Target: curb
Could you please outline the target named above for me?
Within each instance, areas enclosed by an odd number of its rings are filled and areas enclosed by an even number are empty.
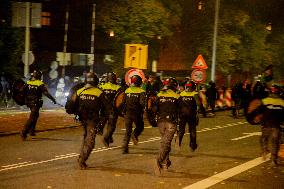
[[[37,133],[48,131],[51,131],[64,129],[75,128],[79,127],[80,126],[63,126],[61,127],[53,128],[41,130],[36,130],[36,134]],[[20,134],[20,132],[18,131],[10,131],[12,132],[8,132],[0,133],[0,137],[15,135]]]

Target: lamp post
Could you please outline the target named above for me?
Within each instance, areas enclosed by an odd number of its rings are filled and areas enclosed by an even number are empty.
[[[211,80],[214,81],[215,81],[215,74],[216,58],[216,50],[217,38],[218,24],[219,14],[220,0],[216,0],[215,3],[215,9],[214,26],[213,43],[212,53],[212,57],[211,74]]]

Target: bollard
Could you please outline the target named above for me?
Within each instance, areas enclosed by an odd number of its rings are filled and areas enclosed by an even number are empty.
[[[229,88],[228,88],[225,93],[225,101],[227,108],[231,108],[232,106],[232,100],[231,96],[232,90]]]

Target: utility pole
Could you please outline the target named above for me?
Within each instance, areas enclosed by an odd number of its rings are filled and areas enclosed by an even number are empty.
[[[218,24],[219,14],[220,0],[216,0],[215,3],[215,10],[214,27],[213,42],[212,57],[211,74],[211,80],[214,81],[215,81],[215,75],[216,59],[216,52],[217,40]]]
[[[88,56],[88,63],[90,67],[90,72],[91,72],[95,71],[93,70],[94,66],[94,53],[95,37],[95,21],[96,17],[95,19],[96,13],[96,4],[93,4],[92,19],[91,37],[91,41],[90,56]]]
[[[68,28],[69,24],[68,26],[69,16],[69,5],[67,5],[66,8],[65,18],[64,33],[64,38],[63,53],[63,58],[62,62],[63,60],[62,67],[62,72],[61,74],[63,79],[65,76],[65,66],[68,65],[67,55],[66,51],[67,53],[67,48],[68,32]]]
[[[25,59],[24,64],[24,74],[25,78],[27,78],[29,73],[29,58],[30,42],[30,2],[26,2],[26,17],[25,22],[26,20],[25,25],[25,52],[24,61]]]

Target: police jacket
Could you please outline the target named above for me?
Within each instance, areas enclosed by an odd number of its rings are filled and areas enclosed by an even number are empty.
[[[103,91],[96,87],[92,86],[85,85],[84,87],[76,91],[76,92],[78,103],[79,108],[78,113],[80,120],[96,120],[100,118],[101,111],[106,110],[111,110],[110,106],[111,106],[107,101],[107,100]],[[110,111],[106,111],[106,113],[110,113]]]
[[[280,96],[273,95],[269,95],[269,96],[263,99],[262,98],[262,102],[263,114],[262,125],[265,127],[274,127],[279,128],[282,121],[283,123],[284,119],[284,100],[279,97]]]
[[[184,115],[195,115],[197,111],[197,107],[199,100],[198,92],[194,91],[184,91],[180,93],[179,104],[180,109],[180,113]]]
[[[42,106],[42,94],[43,94],[53,101],[55,104],[56,102],[55,100],[48,91],[44,83],[40,80],[35,79],[35,80],[32,79],[27,81],[25,87],[24,86],[25,100],[28,107],[33,106]]]
[[[108,82],[106,83],[105,83],[101,85],[100,86],[99,88],[104,92],[106,97],[109,102],[110,103],[112,104],[114,99],[116,95],[121,89],[122,88],[118,85]]]
[[[215,87],[211,86],[206,90],[206,92],[205,93],[207,98],[210,100],[216,100],[217,98],[217,89]]]
[[[174,92],[173,90],[169,89],[165,91],[160,91],[157,96],[157,100],[156,102],[158,117],[158,121],[169,121],[173,123],[177,123],[179,108],[179,99],[180,95]]]
[[[133,86],[131,86],[125,90],[126,97],[125,98],[125,108],[126,114],[135,114],[139,115],[143,114],[145,106],[146,96],[145,92],[142,88]]]

